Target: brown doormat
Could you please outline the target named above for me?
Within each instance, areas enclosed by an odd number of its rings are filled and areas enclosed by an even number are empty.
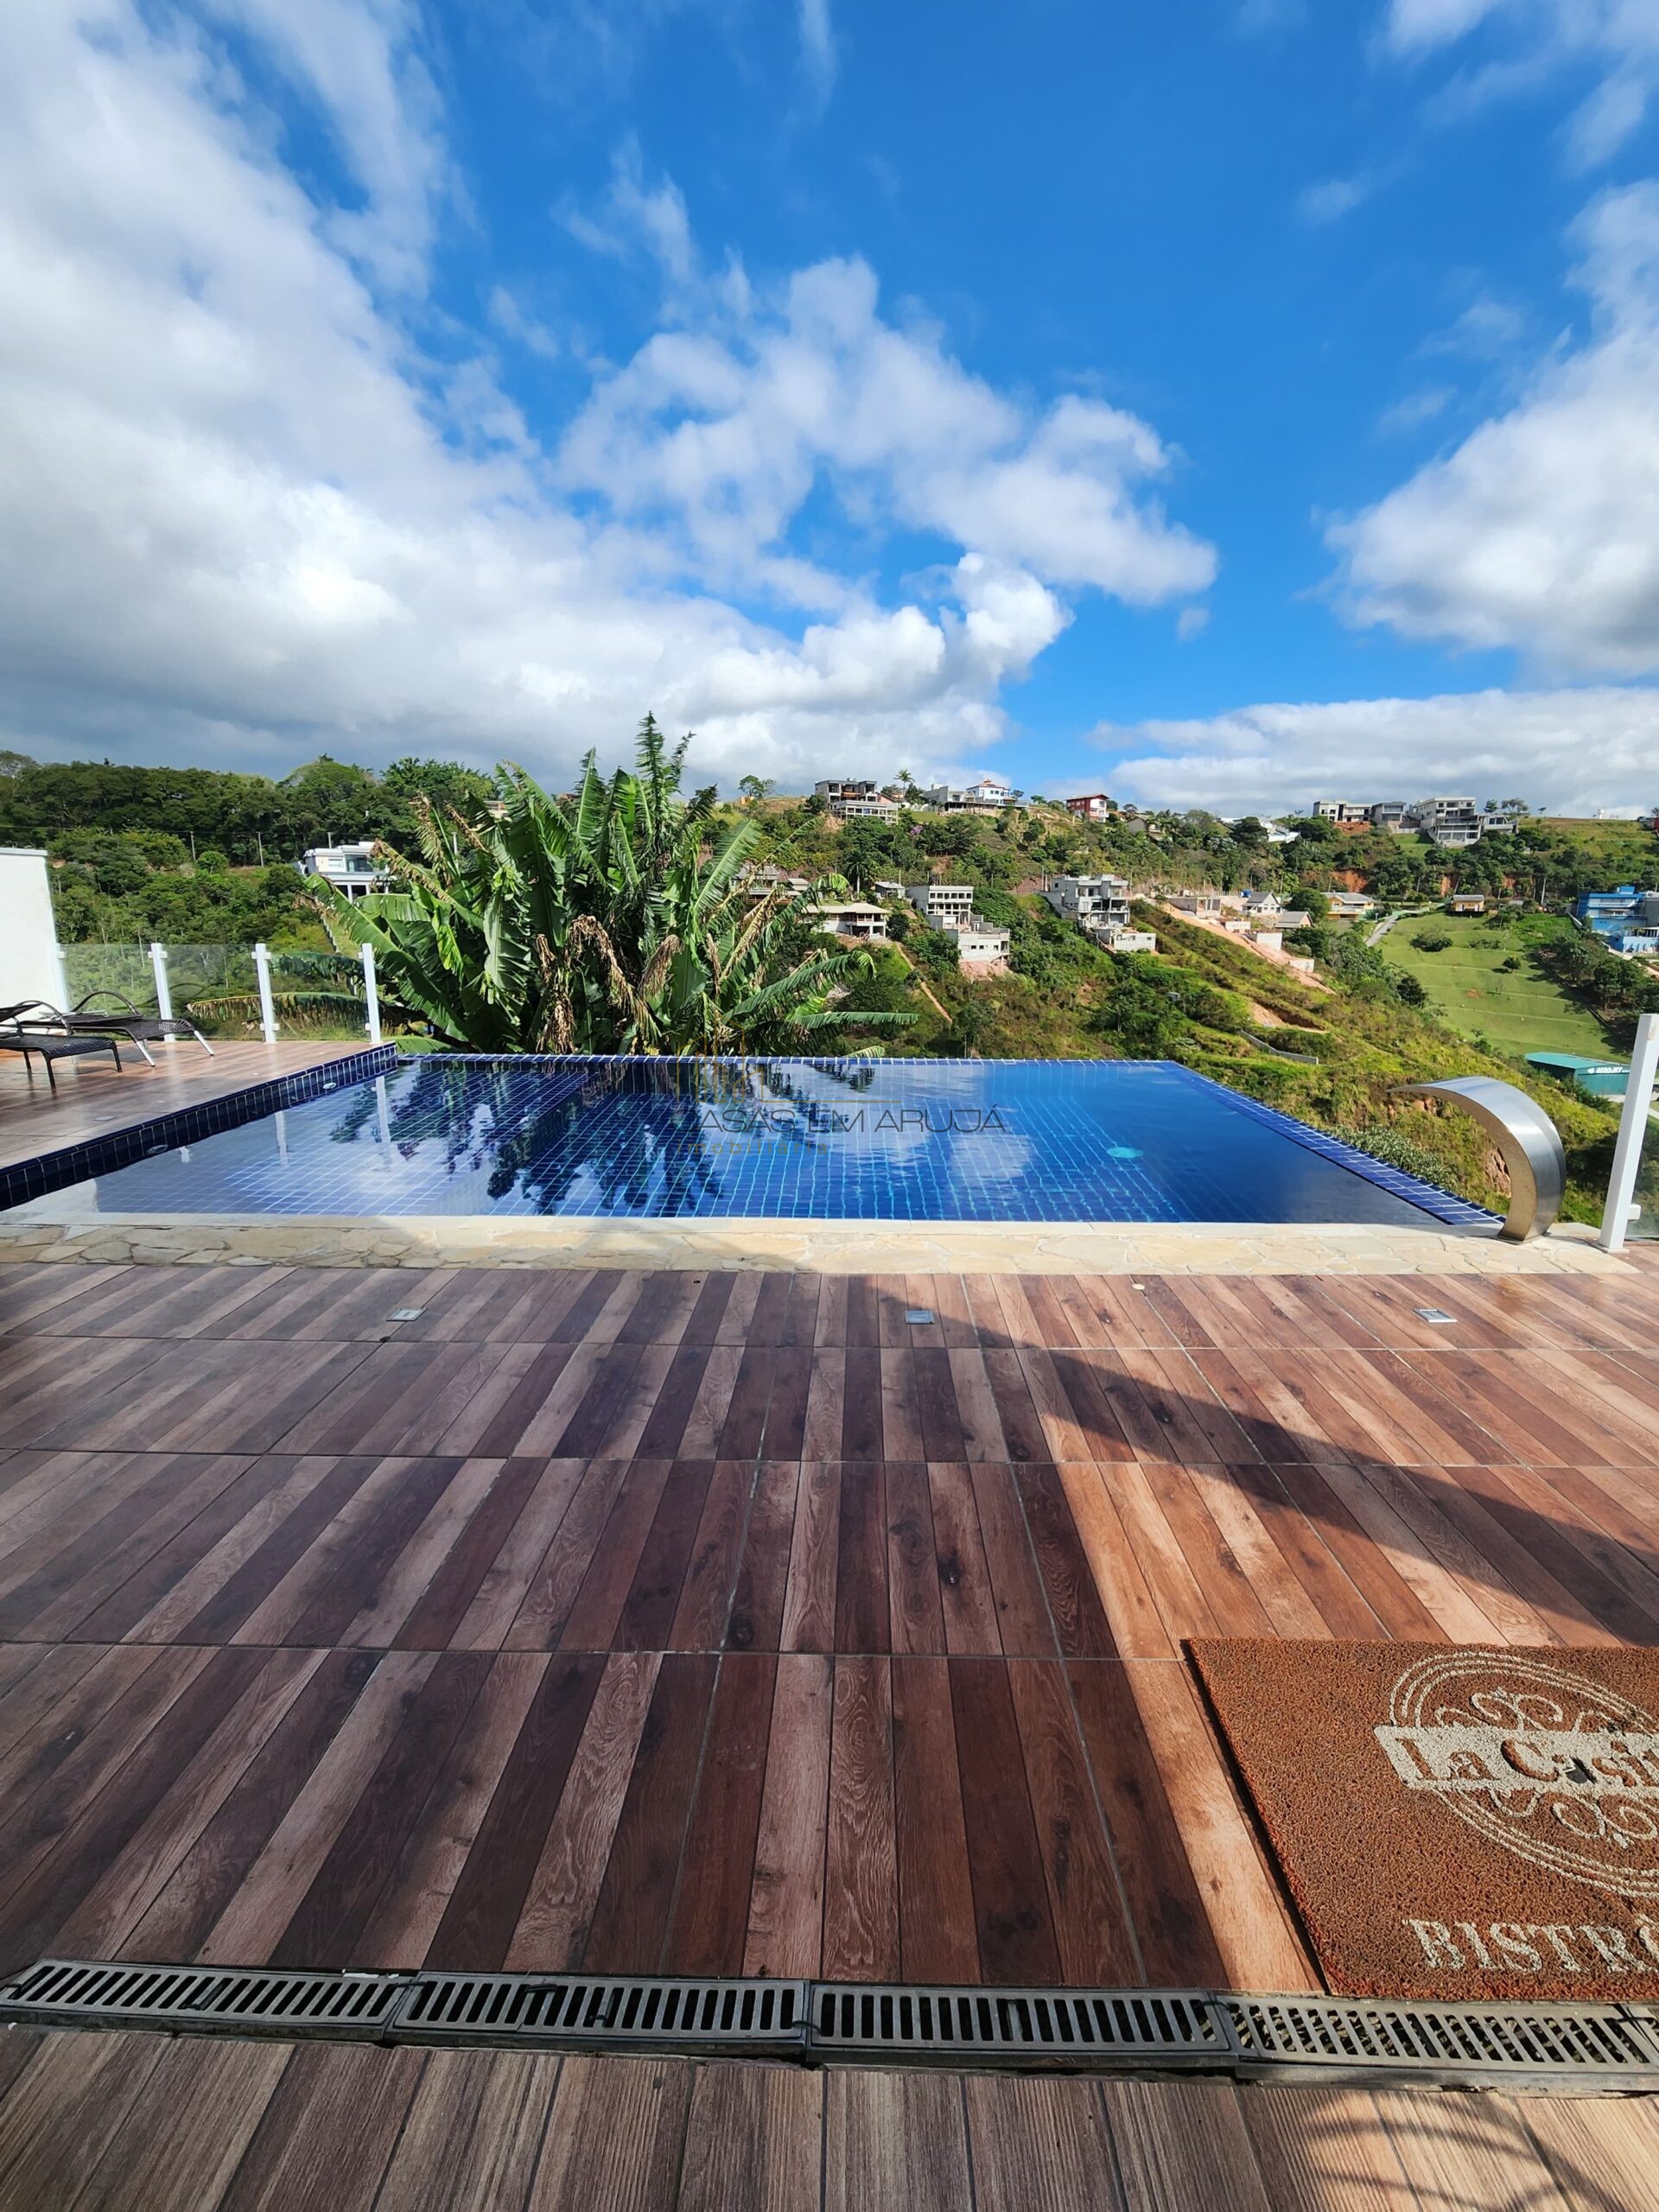
[[[1355,1995],[1651,2001],[1659,1996],[1659,1651],[1607,1648],[1569,1650],[1259,1640],[1202,1640],[1188,1647],[1333,1993]]]

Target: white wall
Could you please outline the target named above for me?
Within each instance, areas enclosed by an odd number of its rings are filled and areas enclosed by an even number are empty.
[[[46,855],[39,850],[0,847],[0,1005],[38,997],[60,1007],[65,1003],[66,988],[52,909]]]

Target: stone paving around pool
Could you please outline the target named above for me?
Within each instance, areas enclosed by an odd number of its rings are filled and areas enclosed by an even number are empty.
[[[1599,1251],[1588,1228],[1562,1224],[1546,1237],[1513,1244],[1485,1232],[1352,1225],[939,1224],[688,1218],[677,1221],[547,1217],[175,1215],[92,1216],[69,1191],[0,1219],[0,1261],[164,1263],[282,1263],[354,1267],[556,1267],[749,1270],[800,1268],[824,1274],[922,1272],[1261,1274],[1622,1273],[1629,1263]]]

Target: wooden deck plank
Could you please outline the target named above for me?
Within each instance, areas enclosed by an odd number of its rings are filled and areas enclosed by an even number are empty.
[[[893,1716],[890,1662],[885,1656],[839,1656],[835,1663],[826,1853],[823,1974],[830,1979],[893,1980],[900,1970],[897,1848],[893,1799]]]

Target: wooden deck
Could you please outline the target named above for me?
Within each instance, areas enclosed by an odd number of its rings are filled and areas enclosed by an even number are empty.
[[[1179,1643],[1198,1633],[1574,1643],[1659,1639],[1659,1275],[1322,1279],[919,1277],[54,1267],[0,1270],[0,1968],[48,1953],[333,1967],[436,1965],[818,1974],[877,1979],[1317,1987],[1317,1977],[1213,1739]]]
[[[19,2212],[1446,2212],[1449,2206],[1566,2212],[1659,2212],[1659,2117],[1649,2101],[1534,2100],[1171,2083],[843,2071],[814,2074],[768,2067],[167,2039],[118,2034],[37,2036],[14,2029],[0,2037],[0,2202]]]
[[[57,1064],[55,1094],[42,1067],[29,1077],[21,1055],[0,1054],[0,1167],[26,1160],[333,1059],[368,1049],[365,1043],[284,1041],[268,1047],[263,1042],[216,1041],[210,1055],[192,1040],[150,1046],[156,1065],[148,1068],[136,1050],[122,1049],[123,1066],[86,1058]]]

